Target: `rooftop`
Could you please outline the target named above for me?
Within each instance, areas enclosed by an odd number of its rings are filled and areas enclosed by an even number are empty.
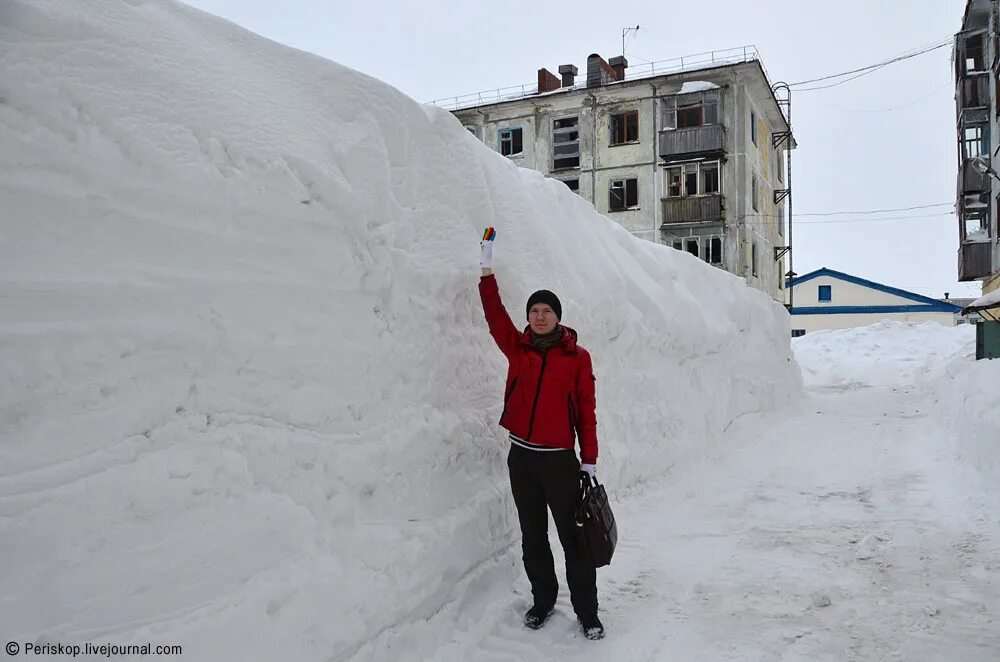
[[[616,81],[610,84],[717,67],[755,61],[759,63],[770,86],[770,82],[756,47],[751,45],[719,51],[712,51],[632,66],[626,70],[624,81]],[[485,105],[517,100],[533,96],[539,96],[537,82],[502,88],[435,100],[427,103],[452,111]],[[586,79],[584,81],[571,87],[563,87],[543,94],[553,94],[570,91],[587,89]]]

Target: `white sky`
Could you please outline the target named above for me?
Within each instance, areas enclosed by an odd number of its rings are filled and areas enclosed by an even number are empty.
[[[573,63],[583,72],[587,55],[596,51],[607,58],[621,53],[621,28],[638,24],[642,28],[625,47],[631,65],[752,44],[757,46],[772,81],[796,82],[866,66],[948,37],[959,30],[966,0],[844,0],[835,3],[794,0],[715,0],[711,2],[619,1],[476,3],[436,0],[422,2],[289,0],[186,0],[191,4],[267,37],[365,72],[422,101],[535,81],[537,68]],[[889,66],[870,75],[831,89],[793,95],[793,127],[799,146],[793,157],[794,212],[800,213],[909,207],[954,202],[957,168],[951,49],[947,47]],[[794,226],[795,271],[802,274],[824,266],[934,297],[979,295],[979,283],[957,283],[958,224],[949,206],[883,215],[908,218],[878,222],[873,216],[798,217]]]

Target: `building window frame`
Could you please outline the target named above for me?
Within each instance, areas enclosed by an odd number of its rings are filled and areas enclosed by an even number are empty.
[[[622,145],[639,144],[639,113],[637,109],[612,113],[609,119],[609,146],[613,147]]]
[[[497,150],[500,154],[509,158],[515,158],[523,155],[523,126],[513,126],[500,129],[498,129],[497,136]]]
[[[718,195],[722,193],[722,165],[720,160],[679,164],[664,168],[664,187],[665,197],[671,198],[680,197],[688,197],[704,195]],[[686,175],[695,175],[694,192],[689,191],[691,181]],[[712,174],[714,170],[715,176],[713,181]],[[711,190],[711,186],[715,186],[715,190]]]
[[[552,119],[552,139],[551,144],[552,170],[561,170],[578,169],[580,165],[579,115],[573,115]]]
[[[638,200],[638,177],[629,177],[626,178],[611,180],[609,187],[609,212],[616,212],[636,210],[640,208]]]
[[[819,304],[820,303],[832,303],[832,285],[818,285],[817,294]]]
[[[976,158],[980,156],[991,157],[990,140],[990,126],[987,121],[986,123],[981,123],[967,124],[963,126],[961,137],[963,159],[969,159]]]
[[[673,130],[715,125],[720,124],[722,115],[722,99],[720,90],[716,89],[661,97],[660,101],[662,130]],[[679,117],[685,117],[682,127]],[[690,123],[695,118],[698,123]]]
[[[720,267],[724,266],[724,257],[725,247],[724,235],[720,233],[701,235],[692,235],[685,237],[673,237],[670,241],[671,248],[689,253],[711,265]]]
[[[987,241],[991,240],[991,225],[989,207],[984,205],[979,207],[965,208],[962,211],[962,217],[960,229],[962,241],[973,243]]]

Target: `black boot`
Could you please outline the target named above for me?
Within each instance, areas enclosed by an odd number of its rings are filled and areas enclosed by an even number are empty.
[[[582,628],[585,637],[590,640],[596,640],[603,639],[605,635],[604,627],[595,612],[594,614],[578,615],[578,620]]]
[[[535,605],[525,613],[524,620],[525,626],[532,629],[538,629],[542,627],[547,619],[552,614],[554,610],[553,606],[543,607],[545,606]]]

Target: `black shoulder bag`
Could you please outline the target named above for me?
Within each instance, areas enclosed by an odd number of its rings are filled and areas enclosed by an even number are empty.
[[[575,512],[576,531],[578,543],[583,554],[596,567],[602,567],[610,564],[617,542],[617,528],[615,519],[609,504],[605,488],[585,472],[581,472],[582,491],[581,500]]]

